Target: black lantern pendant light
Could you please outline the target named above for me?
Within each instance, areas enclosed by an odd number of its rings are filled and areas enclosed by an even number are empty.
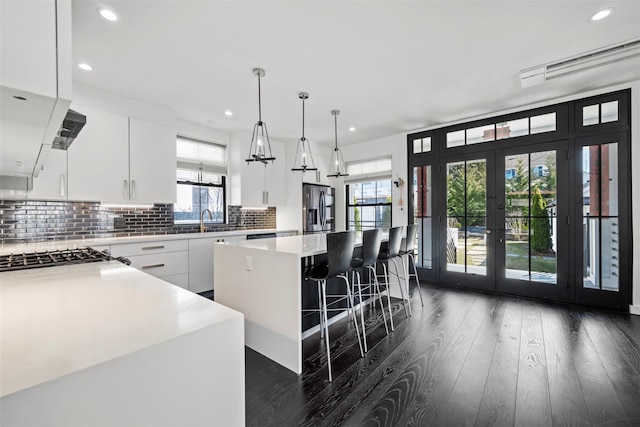
[[[345,166],[341,151],[339,150],[337,140],[337,117],[341,112],[338,110],[332,110],[331,113],[334,117],[335,127],[335,147],[331,157],[330,170],[331,173],[326,176],[329,177],[335,177],[335,178],[348,176]]]
[[[249,155],[246,160],[248,162],[261,162],[267,166],[268,161],[274,161],[275,159],[272,154],[266,124],[262,121],[261,114],[261,95],[260,78],[265,76],[265,71],[260,68],[254,68],[252,73],[258,77],[258,102],[259,118],[258,122],[254,125]]]
[[[314,162],[309,142],[304,136],[305,112],[305,100],[309,98],[309,94],[305,92],[301,92],[297,95],[302,101],[302,136],[298,141],[294,164],[292,171],[302,171],[303,175],[307,171],[316,171],[317,169]],[[307,161],[308,157],[310,160],[310,165]]]

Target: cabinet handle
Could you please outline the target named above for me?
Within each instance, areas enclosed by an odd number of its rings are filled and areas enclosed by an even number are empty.
[[[65,197],[65,174],[61,174],[60,177],[60,195],[61,197]]]
[[[136,187],[136,183],[135,180],[132,180],[131,183],[131,197],[132,199],[136,199],[137,197]]]
[[[142,266],[142,269],[146,269],[155,268],[163,267],[166,265],[163,263],[159,264],[157,264]]]
[[[130,199],[129,198],[128,180],[125,179],[123,185],[123,198],[126,200]]]
[[[158,245],[156,246],[151,246],[143,247],[140,249],[144,250],[147,250],[162,249],[166,246],[162,245]]]

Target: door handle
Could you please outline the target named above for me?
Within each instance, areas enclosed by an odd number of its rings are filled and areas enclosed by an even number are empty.
[[[125,179],[123,182],[123,198],[126,200],[130,199],[129,198],[128,180]]]
[[[491,229],[486,229],[486,234],[491,234]]]

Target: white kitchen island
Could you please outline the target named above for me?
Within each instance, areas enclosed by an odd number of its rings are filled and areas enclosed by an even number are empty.
[[[0,425],[60,425],[149,426],[168,425],[181,426],[204,425],[241,426],[245,421],[243,315],[235,311],[115,261],[5,272],[0,273]]]
[[[216,285],[215,300],[244,314],[245,318],[245,344],[251,348],[298,374],[302,372],[302,328],[301,321],[302,299],[302,286],[316,286],[310,283],[304,284],[302,280],[302,262],[305,258],[325,254],[327,250],[325,233],[253,240],[217,243],[214,247],[214,278]],[[356,245],[360,245],[361,238],[359,234],[356,239]]]

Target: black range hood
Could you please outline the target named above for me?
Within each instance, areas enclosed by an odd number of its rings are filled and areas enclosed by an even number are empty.
[[[54,139],[52,146],[53,149],[67,150],[70,145],[77,136],[86,123],[86,116],[83,115],[71,109],[69,109],[64,119],[58,134]]]

